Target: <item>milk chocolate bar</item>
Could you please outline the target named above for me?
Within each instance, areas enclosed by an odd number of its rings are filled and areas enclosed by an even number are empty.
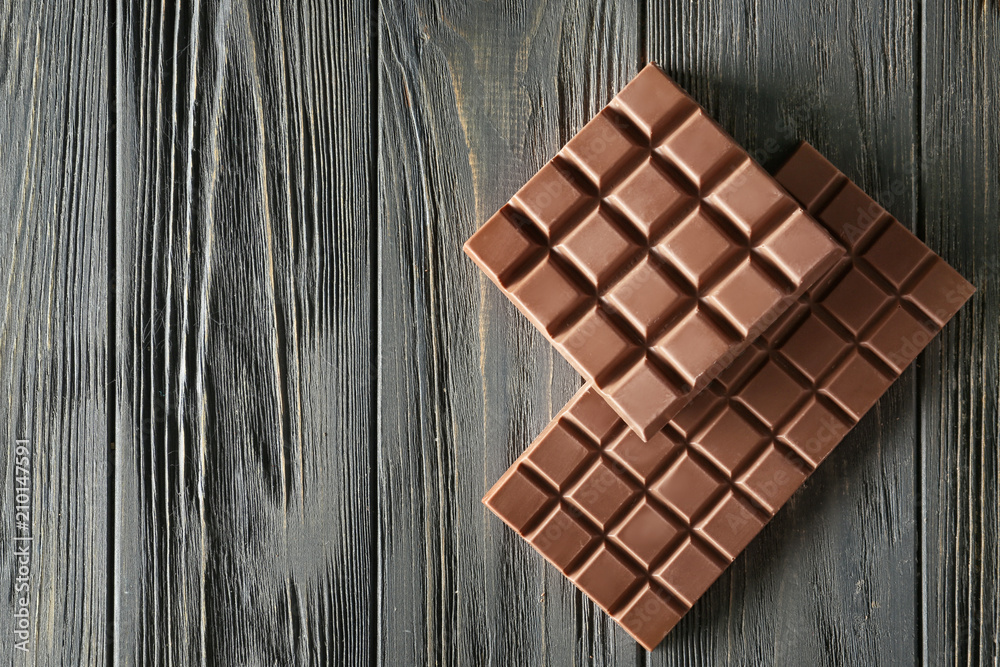
[[[644,440],[654,434],[843,253],[830,236],[687,95],[653,64],[645,68],[499,211],[467,243],[464,250]]]
[[[653,649],[972,294],[973,287],[807,144],[802,146],[778,173],[777,179],[849,249],[849,253],[712,383],[647,442],[641,442],[590,384],[585,386],[487,494],[483,501],[646,648]]]

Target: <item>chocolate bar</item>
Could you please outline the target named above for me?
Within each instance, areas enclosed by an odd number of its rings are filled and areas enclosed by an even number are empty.
[[[807,144],[802,146],[778,173],[777,179],[848,248],[850,252],[710,385],[647,442],[640,441],[592,386],[586,384],[488,493],[483,502],[569,578],[648,650],[654,648],[943,326],[975,291],[972,286]]]
[[[467,243],[464,250],[644,440],[653,435],[843,253],[840,248],[704,111],[652,63],[644,69],[498,212]]]

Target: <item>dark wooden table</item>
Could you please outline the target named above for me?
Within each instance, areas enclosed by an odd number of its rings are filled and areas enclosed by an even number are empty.
[[[0,528],[0,654],[3,664],[246,665],[334,664],[663,665],[996,664],[1000,651],[998,401],[1000,310],[1000,6],[996,0],[651,0],[539,2],[125,2],[0,1],[0,358],[3,494]],[[655,652],[648,654],[482,507],[480,497],[577,388],[579,377],[461,254],[461,243],[649,59],[662,64],[755,156],[772,165],[802,138],[811,141],[978,287],[976,296]],[[30,533],[29,654],[14,648],[19,598],[16,544]],[[29,440],[30,522],[16,522],[17,439]]]

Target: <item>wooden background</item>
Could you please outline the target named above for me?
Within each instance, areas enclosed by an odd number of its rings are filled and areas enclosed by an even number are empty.
[[[14,665],[568,664],[637,665],[996,664],[1000,650],[1000,464],[998,460],[1000,331],[1000,4],[995,0],[661,0],[282,2],[199,0],[192,3],[0,0],[0,359],[3,493],[0,531],[0,590],[12,611],[12,452],[15,437],[32,440],[31,653],[13,650],[11,614],[0,612],[0,659]],[[975,297],[656,651],[648,655],[479,503],[482,495],[573,393],[580,379],[461,253],[461,243],[649,59],[660,63],[757,157],[771,166],[802,138],[812,142],[979,288]]]

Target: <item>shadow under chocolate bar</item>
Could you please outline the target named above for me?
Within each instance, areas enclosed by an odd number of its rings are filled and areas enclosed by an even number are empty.
[[[777,179],[850,251],[704,391],[647,442],[640,441],[592,386],[585,385],[483,499],[487,506],[538,550],[647,649],[653,649],[972,294],[973,287],[810,146],[804,143],[777,174]]]
[[[635,78],[467,242],[464,250],[644,440],[652,436],[842,254],[842,249],[693,100],[652,63]]]

